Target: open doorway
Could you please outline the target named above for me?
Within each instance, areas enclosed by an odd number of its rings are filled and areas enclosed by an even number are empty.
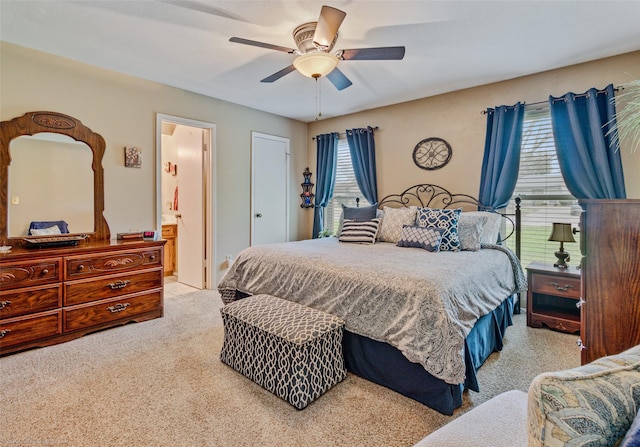
[[[158,114],[156,122],[157,176],[156,195],[157,227],[167,241],[165,245],[165,278],[198,289],[212,288],[212,261],[215,257],[214,206],[215,186],[213,164],[215,160],[215,125],[178,117]]]

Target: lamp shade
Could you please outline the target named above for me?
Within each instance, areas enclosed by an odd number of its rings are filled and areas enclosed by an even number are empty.
[[[549,241],[566,242],[575,242],[572,232],[571,224],[567,223],[553,223],[552,232],[548,239]]]
[[[298,56],[293,62],[294,67],[302,74],[305,76],[315,78],[325,76],[333,71],[337,65],[339,60],[335,55],[324,52],[311,52],[313,53],[308,53]]]

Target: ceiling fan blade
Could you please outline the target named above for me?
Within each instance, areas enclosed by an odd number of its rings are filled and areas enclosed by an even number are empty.
[[[342,11],[332,7],[324,5],[321,10],[319,18],[316,27],[313,39],[313,43],[323,48],[329,48],[333,41],[338,30],[346,15],[346,13]]]
[[[352,82],[337,68],[336,68],[326,76],[333,85],[340,91],[352,85]]]
[[[352,49],[342,50],[342,55],[339,57],[344,60],[402,60],[405,54],[405,46],[396,46],[394,47],[382,47],[372,48]]]
[[[295,50],[290,48],[265,43],[247,39],[237,37],[233,37],[228,40],[231,42],[254,46],[274,50],[288,53],[292,54],[295,53]]]
[[[260,82],[267,83],[271,83],[279,79],[293,71],[295,71],[295,67],[292,65],[289,66],[261,80]]]

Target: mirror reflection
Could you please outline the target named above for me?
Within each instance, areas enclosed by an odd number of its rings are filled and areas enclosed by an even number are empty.
[[[8,182],[8,237],[20,237],[28,235],[31,222],[38,221],[66,221],[70,233],[82,233],[94,231],[94,185],[92,165],[93,155],[92,150],[85,144],[62,134],[44,132],[29,136],[21,136],[13,139],[10,144],[11,163],[9,167]]]

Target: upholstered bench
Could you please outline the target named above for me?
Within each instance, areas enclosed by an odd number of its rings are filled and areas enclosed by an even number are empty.
[[[261,294],[235,301],[220,308],[224,325],[224,341],[220,357],[223,362],[298,409],[302,409],[347,376],[342,350],[344,321],[332,315],[272,296]]]

